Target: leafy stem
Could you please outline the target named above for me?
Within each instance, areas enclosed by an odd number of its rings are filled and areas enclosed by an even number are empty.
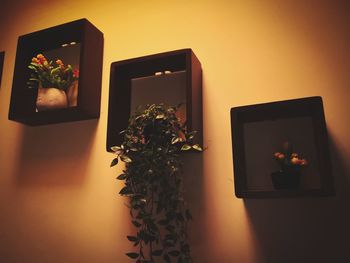
[[[195,132],[189,132],[177,116],[177,107],[171,107],[161,104],[157,105],[153,104],[147,106],[144,110],[140,110],[129,119],[129,124],[124,133],[124,140],[121,146],[111,147],[117,156],[112,162],[111,166],[117,165],[119,159],[125,163],[125,171],[116,178],[124,181],[125,185],[120,191],[120,195],[127,197],[129,201],[130,212],[133,224],[136,228],[136,234],[127,238],[135,245],[139,247],[138,252],[129,252],[125,254],[136,261],[136,263],[156,263],[156,258],[160,258],[162,262],[170,263],[173,257],[180,263],[187,263],[192,262],[189,246],[187,240],[187,222],[192,218],[189,211],[186,207],[182,195],[182,167],[181,152],[190,150],[201,151],[201,147],[193,142]]]

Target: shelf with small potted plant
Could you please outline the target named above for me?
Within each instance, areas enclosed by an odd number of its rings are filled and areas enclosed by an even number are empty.
[[[63,122],[74,121],[98,118],[100,113],[103,47],[103,33],[86,19],[82,19],[56,26],[20,36],[18,40],[16,57],[9,112],[9,119],[21,123],[32,126]]]
[[[28,68],[32,70],[31,76],[27,83],[29,88],[38,88],[38,93],[36,101],[36,108],[38,112],[43,111],[73,107],[77,105],[78,84],[79,76],[79,69],[73,69],[70,64],[66,65],[58,58],[55,62],[46,60],[45,55],[39,54],[35,58],[34,56]]]
[[[299,153],[293,152],[293,148],[291,143],[287,141],[283,143],[281,152],[275,152],[274,157],[280,167],[280,170],[275,172],[271,173],[271,178],[275,189],[298,189],[300,182],[300,178],[302,175],[302,168],[308,164],[307,160],[301,157]]]

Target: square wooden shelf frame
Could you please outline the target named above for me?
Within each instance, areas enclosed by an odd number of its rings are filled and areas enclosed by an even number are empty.
[[[127,128],[128,120],[130,116],[131,94],[131,79],[136,78],[151,76],[157,72],[169,70],[173,72],[186,70],[186,124],[189,131],[197,130],[196,143],[202,144],[202,71],[200,62],[191,49],[182,49],[179,50],[152,55],[131,59],[115,62],[111,64],[110,81],[109,100],[108,121],[106,151],[111,152],[111,147],[117,145],[121,145],[123,138],[120,132]]]
[[[1,88],[1,84],[3,69],[4,61],[5,53],[3,50],[1,53],[0,51],[0,86]]]
[[[245,106],[231,108],[232,150],[233,148],[234,170],[235,194],[238,198],[259,198],[282,197],[313,196],[324,196],[335,195],[333,177],[331,174],[331,166],[329,153],[328,138],[324,113],[322,99],[321,97],[308,97],[305,98],[275,102]],[[300,117],[311,117],[312,121],[314,141],[309,143],[314,143],[316,151],[316,155],[320,180],[320,188],[316,189],[303,189],[263,190],[249,189],[247,182],[246,165],[245,140],[243,127],[245,123],[292,118],[297,118]]]
[[[86,19],[81,19],[21,36],[18,39],[17,51],[8,119],[32,126],[55,123],[91,119],[98,118],[100,114],[101,87],[103,55],[103,45],[104,41],[102,32]],[[72,42],[81,43],[79,68],[80,72],[79,81],[78,101],[77,106],[48,111],[36,112],[36,105],[37,89],[29,89],[26,84],[31,71],[27,68],[32,58],[39,53],[61,47],[62,43],[70,43]]]

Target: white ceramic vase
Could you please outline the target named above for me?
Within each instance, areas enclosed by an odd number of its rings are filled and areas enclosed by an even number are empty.
[[[68,107],[68,103],[67,96],[65,92],[65,91],[55,88],[39,88],[36,102],[36,106],[38,111],[44,111],[57,109],[66,108]]]
[[[77,80],[73,82],[67,90],[68,107],[72,107],[77,106],[78,90],[78,82]]]

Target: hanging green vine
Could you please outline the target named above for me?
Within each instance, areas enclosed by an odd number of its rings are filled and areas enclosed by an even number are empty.
[[[118,194],[129,197],[129,206],[133,224],[137,230],[136,234],[126,237],[137,248],[135,252],[129,252],[125,254],[137,263],[171,262],[186,263],[193,262],[190,253],[190,247],[187,241],[187,222],[192,218],[190,211],[186,209],[182,193],[182,179],[181,175],[182,163],[180,156],[181,151],[187,151],[193,149],[197,151],[203,150],[198,144],[193,144],[194,132],[188,132],[176,115],[177,107],[169,107],[162,104],[156,105],[148,105],[144,111],[139,111],[130,118],[128,127],[124,132],[124,140],[121,146],[111,147],[117,156],[112,162],[111,166],[117,165],[119,159],[126,164],[126,169],[116,178],[125,181],[125,185]]]

